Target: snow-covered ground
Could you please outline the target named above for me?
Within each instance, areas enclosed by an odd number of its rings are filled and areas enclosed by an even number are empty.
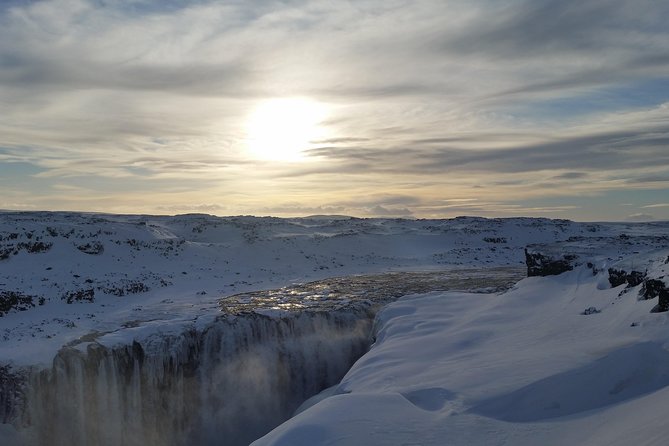
[[[524,246],[583,236],[607,236],[626,233],[667,234],[666,226],[649,224],[643,225],[580,224],[562,220],[461,218],[449,220],[411,220],[322,217],[291,219],[189,215],[171,217],[106,215],[67,213],[0,213],[0,296],[6,303],[13,295],[19,302],[12,309],[0,312],[0,363],[48,365],[58,348],[93,331],[107,333],[151,322],[173,327],[206,324],[218,310],[218,298],[245,291],[272,288],[319,278],[376,272],[430,270],[458,267],[524,266]]]
[[[584,265],[559,276],[526,278],[507,293],[490,295],[448,292],[409,296],[387,306],[376,318],[376,343],[350,370],[341,383],[306,403],[299,414],[256,442],[253,446],[368,445],[667,445],[669,434],[665,411],[669,400],[669,313],[650,313],[657,301],[637,299],[640,286],[610,288],[606,266],[601,264],[592,269]],[[654,277],[667,278],[669,249],[647,257],[645,267]]]
[[[327,367],[342,368],[334,352],[348,330],[341,322],[349,319],[357,328],[381,304],[407,293],[414,294],[386,307],[378,317],[375,346],[355,364],[340,384],[316,399],[316,403],[261,440],[257,444],[561,444],[609,444],[642,430],[641,444],[655,444],[653,434],[664,435],[659,407],[667,383],[666,313],[649,313],[659,299],[638,301],[641,284],[612,288],[608,278],[610,268],[626,272],[647,273],[649,289],[666,283],[669,223],[587,223],[531,218],[493,219],[467,217],[445,220],[362,219],[324,216],[291,219],[189,215],[171,217],[56,213],[0,213],[0,388],[1,422],[16,424],[15,399],[42,399],[38,390],[26,393],[26,382],[45,382],[40,391],[58,408],[85,418],[81,407],[64,404],[58,395],[94,386],[99,393],[109,381],[119,394],[105,396],[119,418],[128,417],[127,408],[142,417],[152,410],[132,401],[145,394],[170,406],[166,417],[185,425],[174,405],[191,376],[197,372],[202,399],[219,385],[205,370],[219,371],[239,343],[273,367],[285,357],[296,358],[293,365],[310,363],[298,351],[307,344]],[[488,294],[443,292],[414,295],[435,290],[479,290],[478,277],[500,274],[500,286],[525,266],[527,246],[543,260],[562,259],[573,271],[558,276],[526,279],[508,293],[494,293],[494,279]],[[327,326],[326,349],[314,346],[314,329]],[[358,332],[343,348],[362,349],[366,336]],[[71,439],[61,437],[55,444],[71,444],[92,433],[84,430]],[[122,390],[113,374],[123,375],[135,388]],[[159,395],[160,386],[181,391],[178,398]],[[303,338],[267,343],[272,333]],[[31,381],[17,379],[16,370],[30,370]],[[243,324],[245,329],[216,341],[217,333],[231,332]],[[308,373],[310,383],[318,381],[318,363]],[[249,414],[262,405],[240,400]],[[220,410],[218,398],[206,398],[213,412]],[[0,439],[14,429],[0,423]],[[307,310],[318,316],[318,321],[298,316]],[[265,376],[269,390],[282,385]],[[100,408],[86,396],[86,407]],[[197,421],[216,427],[216,419]],[[322,280],[301,289],[299,283]],[[286,419],[278,409],[271,416]],[[281,291],[254,292],[285,287]],[[256,319],[263,329],[252,328]]]

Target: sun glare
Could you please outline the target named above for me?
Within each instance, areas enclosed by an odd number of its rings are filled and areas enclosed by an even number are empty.
[[[303,159],[303,152],[311,146],[311,141],[323,138],[325,129],[320,125],[326,115],[326,106],[313,100],[300,98],[271,99],[259,105],[250,116],[247,125],[247,145],[250,152],[254,157],[267,160],[286,161],[298,161]]]

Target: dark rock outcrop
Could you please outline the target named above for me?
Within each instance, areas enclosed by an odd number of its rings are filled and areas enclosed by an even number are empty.
[[[664,289],[660,291],[657,309],[658,312],[664,312],[669,311],[669,290],[665,287]]]
[[[627,287],[633,287],[639,285],[643,282],[646,275],[646,272],[634,271],[628,272],[624,270],[609,268],[608,271],[609,278],[609,282],[613,288],[627,283]]]
[[[588,307],[580,314],[585,315],[589,315],[601,313],[601,310],[600,310],[595,307]]]
[[[656,279],[649,279],[644,281],[644,285],[641,291],[641,295],[644,300],[652,299],[656,297],[659,297],[662,291],[666,291],[666,286],[662,280]]]
[[[644,299],[652,299],[658,296],[658,305],[652,310],[655,312],[664,312],[669,311],[669,287],[663,280],[657,279],[649,279],[644,281],[643,287],[641,291],[641,297]]]
[[[25,251],[32,254],[37,253],[44,253],[48,251],[52,248],[53,244],[54,243],[48,242],[34,241],[36,242],[23,242],[0,245],[0,260],[5,260],[13,255],[17,255],[20,251]],[[2,238],[8,240],[13,240],[17,238],[11,236],[15,234],[10,234],[10,237],[6,237]]]
[[[35,306],[34,300],[35,296],[26,295],[20,292],[14,291],[0,291],[0,317],[8,313],[13,310],[24,311]]]
[[[528,277],[537,276],[541,276],[558,275],[574,269],[577,256],[570,254],[566,254],[556,257],[543,254],[539,252],[532,252],[526,249],[525,252]]]
[[[88,289],[84,289],[72,291],[66,293],[62,296],[62,300],[65,300],[68,304],[72,304],[74,302],[94,302],[95,298],[95,293],[94,289],[90,288]]]
[[[87,254],[94,255],[98,255],[104,253],[104,246],[102,243],[95,241],[81,245],[76,245],[77,249],[82,252]]]
[[[613,288],[627,283],[626,290],[635,286],[642,285],[639,295],[639,300],[649,300],[658,297],[658,305],[651,311],[656,312],[664,312],[669,311],[669,287],[662,278],[649,278],[646,272],[634,271],[627,271],[620,269],[608,268],[609,282]]]

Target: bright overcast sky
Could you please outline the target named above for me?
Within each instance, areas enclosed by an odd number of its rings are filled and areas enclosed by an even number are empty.
[[[369,216],[448,217],[460,215],[505,216],[540,216],[590,220],[669,219],[669,2],[653,0],[468,0],[232,1],[58,0],[50,1],[2,0],[0,10],[0,208],[172,214],[190,212],[292,216],[322,214]]]

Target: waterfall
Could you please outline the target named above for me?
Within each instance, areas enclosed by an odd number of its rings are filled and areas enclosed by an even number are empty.
[[[369,349],[372,322],[376,311],[386,303],[405,295],[447,289],[495,290],[509,286],[517,281],[523,271],[511,268],[421,272],[401,272],[333,278],[271,290],[234,295],[219,300],[221,312],[211,323],[174,334],[156,333],[119,344],[109,345],[110,336],[93,341],[93,334],[85,336],[86,341],[60,349],[50,368],[13,370],[6,366],[0,369],[0,427],[15,426],[24,441],[5,440],[0,430],[0,442],[23,446],[48,445],[116,446],[247,445],[289,418],[302,402],[326,388],[338,383],[353,363]]]
[[[21,423],[31,435],[30,444],[61,446],[80,445],[112,446],[233,445],[248,444],[288,418],[302,401],[339,381],[354,362],[368,349],[373,311],[369,305],[359,305],[340,310],[287,312],[277,318],[255,313],[221,316],[202,330],[190,330],[177,335],[152,337],[123,346],[107,347],[96,342],[61,349],[49,369],[32,372],[29,380],[26,405]]]

